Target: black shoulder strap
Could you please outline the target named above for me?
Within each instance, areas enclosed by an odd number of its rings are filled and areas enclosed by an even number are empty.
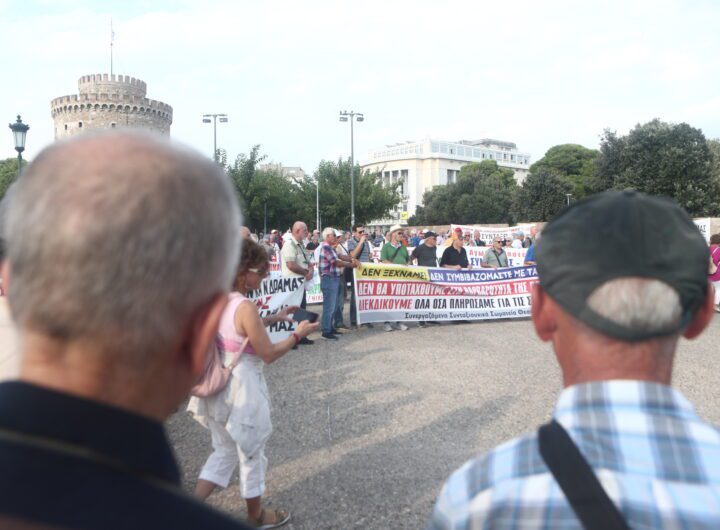
[[[553,420],[539,428],[538,435],[540,454],[562,490],[576,515],[586,530],[630,530],[623,516],[604,490],[593,470],[563,427],[557,421]]]

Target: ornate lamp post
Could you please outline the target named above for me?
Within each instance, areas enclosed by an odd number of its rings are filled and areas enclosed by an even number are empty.
[[[17,176],[19,179],[22,167],[22,152],[24,151],[25,147],[27,132],[30,128],[29,125],[23,123],[19,114],[15,123],[9,124],[9,127],[13,133],[16,151],[18,152],[18,167]]]

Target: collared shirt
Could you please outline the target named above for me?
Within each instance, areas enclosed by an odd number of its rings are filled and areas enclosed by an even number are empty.
[[[144,529],[174,528],[191,529],[243,529],[247,527],[193,499],[181,489],[180,473],[161,423],[118,408],[29,384],[15,381],[0,384],[0,521],[12,519],[45,527],[119,530],[131,528]]]
[[[281,252],[282,258],[282,275],[290,277],[299,277],[302,276],[290,270],[287,266],[287,262],[294,262],[304,269],[308,269],[309,265],[309,256],[302,244],[297,242],[293,237],[284,244]]]
[[[338,259],[338,256],[334,248],[325,242],[324,241],[319,250],[318,268],[320,276],[327,276],[336,277],[340,275],[336,263]]]
[[[499,253],[495,251],[496,250],[492,247],[485,252],[483,259],[483,263],[493,266],[500,267],[508,267],[508,262],[507,255],[502,248]]]
[[[666,385],[639,381],[617,380],[581,384],[567,388],[561,393],[553,416],[566,430],[596,473],[605,490],[633,529],[667,528],[698,529],[720,529],[720,431],[699,419],[692,406],[681,393]],[[465,464],[449,478],[438,499],[427,529],[576,529],[582,527],[539,453],[537,434],[532,433],[501,445],[484,455]]]
[[[409,255],[406,247],[400,243],[394,245],[390,241],[382,247],[380,257],[381,261],[389,261],[395,264],[406,265],[409,261]]]

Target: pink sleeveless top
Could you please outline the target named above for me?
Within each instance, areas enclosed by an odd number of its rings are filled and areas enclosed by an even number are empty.
[[[246,337],[238,333],[235,327],[234,318],[236,311],[240,304],[247,301],[251,303],[253,302],[238,292],[232,292],[229,296],[229,301],[221,317],[219,328],[219,332],[223,340],[223,345],[226,352],[237,352],[245,341]],[[243,352],[252,355],[256,354],[251,344],[248,342]]]

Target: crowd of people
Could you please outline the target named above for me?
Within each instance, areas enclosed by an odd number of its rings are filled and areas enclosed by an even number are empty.
[[[283,273],[311,278],[317,265],[328,306],[323,310],[322,333],[329,340],[342,325],[337,313],[343,274],[370,259],[372,236],[356,225],[349,238],[331,228],[324,229],[316,249],[304,223],[297,221],[285,235],[255,243],[245,228],[229,181],[216,163],[162,139],[128,131],[80,137],[45,148],[10,189],[0,209],[6,253],[1,272],[22,353],[18,379],[0,384],[0,528],[127,529],[215,529],[278,528],[291,520],[287,509],[269,509],[262,503],[267,465],[264,449],[272,430],[268,391],[262,367],[281,358],[321,325],[302,319],[288,339],[272,344],[265,328],[274,322],[293,319],[296,306],[263,318],[246,296],[269,274],[272,248],[283,255]],[[551,343],[565,385],[550,423],[473,459],[454,472],[442,488],[427,527],[431,530],[471,528],[720,528],[720,431],[698,418],[690,402],[670,382],[678,339],[700,337],[718,309],[719,236],[713,236],[708,271],[708,246],[687,214],[675,202],[630,191],[609,191],[572,204],[545,227],[535,255],[540,282],[533,286],[532,323],[540,340]],[[162,424],[210,374],[213,365],[224,375],[216,393],[193,397],[188,406],[210,431],[213,450],[197,479],[194,501],[181,488],[180,471]],[[392,227],[382,247],[381,260],[388,263],[428,262],[440,238],[430,230],[409,254],[401,227]],[[228,484],[237,466],[248,519],[242,523],[199,502]],[[465,234],[459,233],[443,253],[442,266],[462,268]],[[502,267],[504,242],[498,237],[488,249],[495,257],[488,267]],[[663,239],[663,252],[637,252],[637,241],[652,242]]]

